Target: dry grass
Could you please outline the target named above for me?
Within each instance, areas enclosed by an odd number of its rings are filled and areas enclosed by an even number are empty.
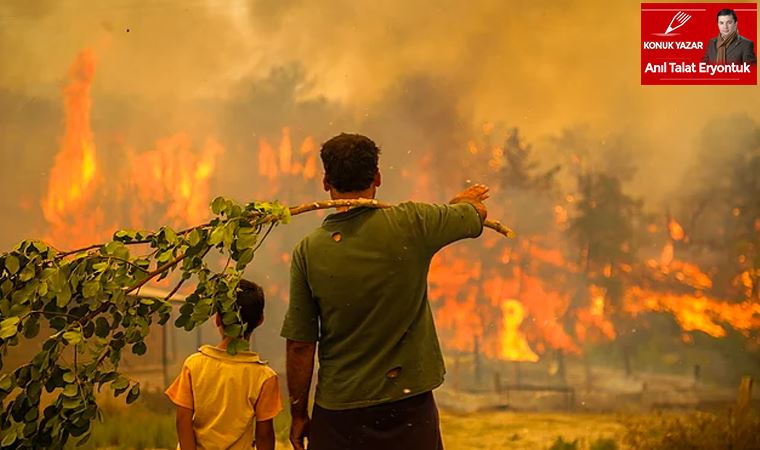
[[[564,441],[577,441],[577,449],[590,449],[593,444],[598,444],[600,439],[613,439],[617,441],[623,430],[622,426],[615,415],[607,414],[524,413],[508,412],[486,412],[458,415],[443,412],[440,417],[445,448],[451,450],[488,450],[492,449],[539,450],[549,449],[561,436]]]

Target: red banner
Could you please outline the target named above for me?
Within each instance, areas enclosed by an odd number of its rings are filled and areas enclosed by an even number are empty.
[[[641,3],[641,85],[757,85],[757,60],[755,44],[757,40],[757,3]]]

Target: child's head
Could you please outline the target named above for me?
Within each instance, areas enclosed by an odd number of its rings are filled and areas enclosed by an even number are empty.
[[[265,299],[263,289],[255,283],[245,279],[241,279],[238,283],[236,305],[245,328],[244,337],[247,339],[256,327],[258,327],[263,321]],[[220,317],[218,317],[218,325],[221,325]]]

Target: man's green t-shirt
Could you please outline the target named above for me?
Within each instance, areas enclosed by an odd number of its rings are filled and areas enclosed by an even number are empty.
[[[291,265],[290,302],[281,333],[284,338],[297,341],[318,342],[319,368],[315,402],[323,408],[337,410],[364,407],[394,401],[432,390],[442,383],[445,370],[427,295],[427,275],[432,257],[442,246],[467,237],[478,237],[482,231],[482,220],[471,204],[439,205],[408,202],[386,209],[359,208],[329,215],[320,227],[303,239],[294,250]]]

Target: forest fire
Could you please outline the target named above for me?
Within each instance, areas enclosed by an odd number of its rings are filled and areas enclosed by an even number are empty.
[[[747,270],[736,276],[735,283],[746,290],[748,299],[738,302],[710,297],[714,282],[697,264],[676,258],[677,246],[687,245],[691,238],[676,219],[668,214],[665,236],[656,233],[663,228],[650,223],[644,227],[664,242],[658,256],[637,262],[629,259],[630,240],[615,243],[616,256],[604,260],[592,261],[591,244],[586,242],[574,255],[568,248],[568,237],[577,231],[582,207],[597,212],[605,204],[584,197],[584,191],[559,194],[546,203],[546,214],[522,223],[522,217],[533,203],[515,204],[528,191],[546,199],[553,172],[530,176],[529,148],[522,147],[516,135],[509,135],[504,145],[482,144],[470,139],[462,150],[461,167],[487,167],[483,182],[492,185],[491,214],[514,224],[520,237],[510,242],[485,234],[473,245],[449,247],[434,258],[429,275],[429,295],[444,349],[466,353],[476,349],[491,359],[536,362],[550,350],[579,355],[587,344],[618,339],[624,331],[626,320],[644,320],[646,312],[671,314],[684,332],[700,331],[717,338],[727,336],[727,326],[746,334],[760,328],[760,304],[750,298],[755,277]],[[224,146],[211,137],[198,149],[189,133],[180,132],[156,141],[153,148],[143,152],[124,146],[127,164],[108,173],[109,164],[97,153],[96,139],[90,124],[90,93],[96,66],[93,51],[84,50],[71,68],[69,85],[64,89],[65,129],[42,205],[51,243],[69,248],[83,245],[108,236],[117,226],[139,228],[163,224],[178,227],[196,224],[208,218],[211,187]],[[254,172],[266,183],[256,183],[251,195],[258,199],[276,199],[292,203],[312,200],[320,191],[318,146],[314,138],[306,133],[295,138],[292,127],[282,126],[278,142],[259,135]],[[414,200],[436,200],[433,155],[422,152],[413,165],[402,170],[400,175],[413,186]],[[286,267],[289,249],[274,244],[261,248],[278,265]],[[287,302],[286,290],[278,285],[273,288]],[[496,134],[492,125],[482,129],[488,137]],[[579,166],[580,157],[572,154],[573,167]]]
[[[208,205],[210,201],[209,182],[214,173],[216,158],[224,152],[222,146],[210,137],[200,151],[194,151],[191,138],[185,133],[179,133],[167,138],[157,140],[155,149],[139,152],[129,148],[125,149],[127,164],[109,171],[109,165],[98,155],[90,120],[91,99],[90,92],[95,73],[96,63],[94,52],[88,48],[79,54],[70,71],[70,80],[64,91],[65,131],[50,175],[47,194],[42,203],[44,216],[49,225],[48,240],[55,245],[65,248],[73,248],[108,238],[117,227],[139,228],[160,223],[176,227],[197,224],[209,216]]]
[[[57,244],[78,245],[93,238],[92,232],[102,227],[103,215],[102,210],[92,208],[92,201],[100,180],[97,174],[98,167],[96,150],[90,123],[90,92],[96,65],[94,53],[90,50],[85,50],[77,58],[69,72],[70,81],[64,92],[65,118],[65,129],[49,180],[47,194],[41,203],[45,218],[51,226],[49,240]],[[78,230],[87,230],[80,235],[74,235]]]

